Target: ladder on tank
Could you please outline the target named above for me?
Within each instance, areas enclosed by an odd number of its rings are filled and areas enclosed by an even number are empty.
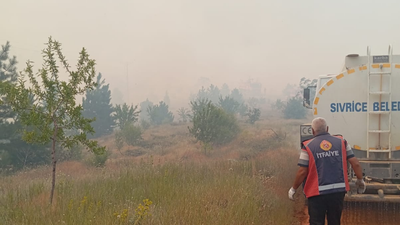
[[[367,100],[368,104],[367,121],[367,158],[369,158],[371,153],[388,153],[388,158],[391,159],[391,121],[392,117],[391,110],[382,111],[382,97],[387,98],[390,105],[392,101],[392,59],[393,51],[392,46],[389,46],[388,55],[378,56],[372,56],[369,47],[367,48],[368,62],[368,95]],[[371,91],[372,86],[370,81],[372,76],[380,76],[379,91]],[[374,110],[371,100],[371,96],[379,96],[379,110]],[[371,129],[371,117],[375,119],[378,115],[378,129]],[[387,114],[388,125],[386,129],[382,129],[381,125],[382,123],[382,117]],[[377,138],[378,142],[378,145],[371,149],[370,142],[372,137]],[[387,147],[382,147],[381,139],[381,135],[387,136]],[[383,90],[383,79],[388,79],[388,84],[386,90]],[[371,57],[373,58],[371,63]],[[385,71],[384,68],[388,68]],[[375,82],[373,85],[377,85]],[[372,71],[372,69],[376,69]]]

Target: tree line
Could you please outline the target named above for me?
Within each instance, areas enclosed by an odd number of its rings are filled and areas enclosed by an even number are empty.
[[[103,165],[107,157],[107,150],[104,146],[100,146],[97,141],[99,137],[113,134],[117,148],[121,149],[124,145],[137,145],[141,143],[143,131],[152,126],[173,123],[175,117],[169,108],[169,97],[167,92],[164,100],[156,104],[147,99],[138,105],[118,104],[114,106],[111,102],[111,91],[101,73],[97,73],[95,69],[96,62],[90,56],[84,47],[80,52],[76,67],[72,68],[62,52],[62,45],[50,37],[43,52],[43,63],[41,68],[37,69],[28,61],[23,71],[17,72],[17,60],[15,56],[10,56],[10,43],[8,42],[0,49],[0,168],[4,171],[15,171],[23,168],[47,164],[52,164],[52,181],[51,202],[54,190],[56,169],[57,162],[64,160],[79,159],[83,148],[93,152],[99,165]],[[183,107],[178,109],[177,114],[179,123],[191,123],[187,130],[196,140],[201,141],[205,154],[215,145],[225,144],[233,140],[240,131],[238,123],[238,116],[245,118],[245,122],[253,124],[260,119],[261,111],[258,104],[265,103],[265,99],[251,98],[246,102],[241,92],[237,89],[230,90],[225,83],[221,89],[211,84],[209,87],[200,89],[192,98],[189,105],[190,109]],[[60,79],[60,73],[65,73],[69,76],[67,80]],[[82,104],[77,103],[76,98],[83,95]]]

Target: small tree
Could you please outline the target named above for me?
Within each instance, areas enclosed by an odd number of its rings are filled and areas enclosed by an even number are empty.
[[[226,113],[224,110],[215,106],[210,102],[209,102],[201,108],[191,109],[196,110],[192,119],[193,125],[192,127],[188,127],[190,134],[203,144],[204,150],[206,154],[208,149],[212,147],[213,144],[223,144],[228,142],[232,140],[236,136],[239,131],[239,127],[235,118],[234,115]],[[201,105],[192,103],[192,105]]]
[[[111,103],[116,105],[117,104],[122,104],[124,103],[123,96],[122,92],[118,88],[114,88],[111,93]]]
[[[112,116],[114,109],[111,103],[111,93],[109,89],[109,84],[105,85],[105,79],[102,80],[102,75],[100,72],[97,77],[97,81],[94,90],[90,90],[86,91],[86,96],[82,100],[83,112],[83,116],[87,118],[96,118],[91,124],[95,132],[93,136],[95,138],[97,138],[104,135],[108,135],[112,133],[115,124],[114,120]]]
[[[220,95],[220,91],[218,87],[213,85],[212,83],[209,88],[207,90],[208,94],[208,98],[213,104],[217,104],[219,100],[221,93]]]
[[[177,113],[179,117],[179,122],[181,122],[185,123],[189,120],[190,116],[189,110],[186,108],[182,107],[178,109]]]
[[[137,141],[141,139],[142,132],[139,126],[135,126],[135,124],[138,120],[139,115],[140,111],[137,110],[138,106],[132,106],[134,105],[129,106],[125,102],[122,106],[117,104],[114,117],[116,120],[117,124],[120,129],[115,134],[115,142],[118,149],[122,149],[124,142],[130,145],[134,145]]]
[[[162,101],[158,104],[148,108],[147,110],[150,120],[151,123],[155,125],[159,125],[167,123],[171,123],[174,119],[173,113],[169,111],[169,106]]]
[[[230,97],[232,98],[240,104],[244,103],[244,101],[242,93],[236,88],[232,90]]]
[[[259,120],[261,113],[260,109],[258,108],[249,108],[248,112],[247,114],[248,118],[247,122],[251,124],[253,124],[257,121]]]
[[[219,99],[221,95],[221,93],[218,87],[212,84],[206,89],[203,87],[199,90],[197,94],[194,98],[194,100],[197,99],[206,99],[210,100],[213,104],[218,104]]]
[[[140,105],[140,113],[139,117],[141,121],[149,121],[150,119],[148,115],[147,110],[148,108],[153,106],[154,105],[153,102],[152,102],[147,99],[146,100],[146,101],[141,102]]]
[[[272,108],[273,108],[279,111],[283,110],[284,106],[285,108],[285,104],[281,99],[277,99],[275,103],[272,104]]]
[[[196,114],[203,111],[204,108],[208,106],[207,105],[211,103],[211,101],[207,99],[201,98],[196,99],[198,100],[192,101],[190,102],[192,115],[191,114],[191,119],[193,119]]]
[[[163,100],[165,104],[166,103],[168,105],[170,105],[170,98],[168,92],[166,92]]]
[[[133,124],[128,124],[121,130],[116,131],[115,136],[115,142],[118,149],[119,150],[123,147],[124,143],[133,146],[139,142],[142,139],[141,134],[142,136],[142,131],[140,127]]]
[[[195,97],[195,98],[200,99],[207,99],[209,98],[207,90],[204,88],[204,87],[203,85],[201,89],[200,89]]]
[[[235,100],[231,97],[229,96],[223,97],[225,98],[220,97],[219,100],[218,106],[222,108],[226,112],[232,114],[236,114],[239,110],[240,104]]]
[[[122,106],[120,105],[116,105],[115,109],[115,113],[114,118],[118,127],[122,130],[128,125],[131,124],[133,124],[138,121],[138,118],[140,111],[137,110],[138,106],[132,106],[134,105],[128,106],[125,102]]]
[[[230,91],[229,87],[225,82],[222,86],[220,91],[221,97],[225,97],[230,95]]]
[[[26,81],[22,78],[17,85],[2,82],[0,89],[6,96],[6,100],[19,115],[24,128],[23,133],[23,139],[29,142],[34,143],[46,144],[51,142],[52,172],[52,185],[50,197],[50,204],[52,203],[54,192],[56,176],[56,146],[59,142],[63,148],[69,148],[80,143],[95,153],[101,154],[105,151],[105,147],[99,147],[97,142],[93,140],[88,140],[86,134],[95,132],[90,124],[93,120],[82,117],[82,106],[76,103],[76,97],[83,94],[88,90],[92,90],[96,85],[93,80],[95,76],[95,61],[91,59],[83,47],[76,67],[76,71],[72,71],[61,50],[61,44],[50,37],[48,41],[46,49],[43,50],[44,65],[35,75],[31,61],[27,62],[27,66],[24,72],[28,77],[30,84],[26,87]],[[59,80],[59,67],[57,64],[57,58],[61,65],[69,76],[68,82]],[[68,136],[65,131],[69,129],[77,130],[76,134]],[[33,96],[34,102],[30,101],[30,96]]]
[[[121,131],[123,139],[125,143],[132,146],[138,143],[138,141],[142,139],[141,136],[142,132],[140,127],[132,124],[128,124],[130,125],[125,126],[123,130]]]

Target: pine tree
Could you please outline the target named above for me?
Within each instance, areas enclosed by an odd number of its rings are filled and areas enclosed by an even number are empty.
[[[230,91],[229,86],[225,83],[224,83],[220,91],[222,97],[225,97],[230,95]]]
[[[48,157],[49,149],[41,145],[35,145],[29,144],[22,140],[22,138],[18,131],[21,127],[21,125],[18,118],[10,105],[5,102],[5,94],[0,95],[0,155],[1,159],[0,166],[2,168],[12,168],[15,170],[21,169],[27,166],[34,166],[48,163],[50,158]],[[0,50],[0,82],[12,84],[16,84],[19,77],[16,66],[18,64],[15,56],[9,57],[10,45],[8,41],[5,46],[4,44]]]
[[[244,101],[242,93],[236,88],[232,90],[230,97],[237,101],[238,103],[242,104]]]
[[[170,105],[170,98],[168,92],[166,92],[164,97],[164,101],[163,99],[164,103],[166,103],[168,105]]]
[[[140,112],[137,105],[135,106],[131,105],[129,106],[125,103],[122,105],[116,105],[115,110],[115,115],[113,116],[116,122],[116,123],[120,130],[123,130],[127,125],[131,125],[135,124],[138,120],[138,119]]]
[[[212,83],[208,89],[207,88],[209,99],[210,100],[211,100],[213,104],[217,104],[219,102],[220,94],[221,96],[220,91],[218,87],[213,85]]]
[[[86,91],[86,97],[83,97],[82,101],[83,111],[82,115],[86,118],[96,118],[91,124],[95,132],[92,137],[96,138],[102,136],[111,134],[115,125],[114,120],[112,116],[114,109],[111,103],[111,93],[109,89],[109,84],[105,85],[105,79],[102,80],[102,73],[98,73],[96,85],[94,89]]]
[[[150,118],[150,122],[154,125],[168,124],[169,123],[173,122],[174,118],[173,114],[170,110],[169,112],[169,106],[165,103],[162,100],[160,103],[155,105],[151,107],[148,107],[147,112]]]
[[[154,105],[153,102],[152,102],[147,99],[146,100],[146,101],[141,102],[140,105],[140,113],[139,117],[141,121],[149,121],[150,119],[149,114],[148,116],[147,110],[148,108],[153,106]]]
[[[232,114],[236,114],[239,110],[240,106],[241,106],[239,102],[236,101],[236,100],[229,96],[225,96],[227,97],[220,97],[219,99],[218,106],[222,108],[225,112]]]
[[[11,58],[9,57],[10,45],[8,41],[6,44],[7,45],[3,45],[0,51],[0,82],[5,82],[16,83],[18,79],[18,75],[16,67],[17,61],[15,55]],[[11,110],[11,106],[7,104],[0,104],[0,126],[10,121],[10,119],[13,119],[14,115],[13,111]],[[5,95],[0,95],[0,102],[4,102]],[[0,132],[5,132],[7,137],[8,132],[0,128]],[[2,134],[1,136],[0,134],[0,140],[1,138]]]

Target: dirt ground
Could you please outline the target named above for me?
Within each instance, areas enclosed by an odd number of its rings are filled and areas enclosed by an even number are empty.
[[[345,202],[342,217],[342,225],[396,225],[400,224],[400,203],[372,203],[350,202]],[[296,213],[301,225],[308,225],[308,214],[307,207],[303,205]]]

